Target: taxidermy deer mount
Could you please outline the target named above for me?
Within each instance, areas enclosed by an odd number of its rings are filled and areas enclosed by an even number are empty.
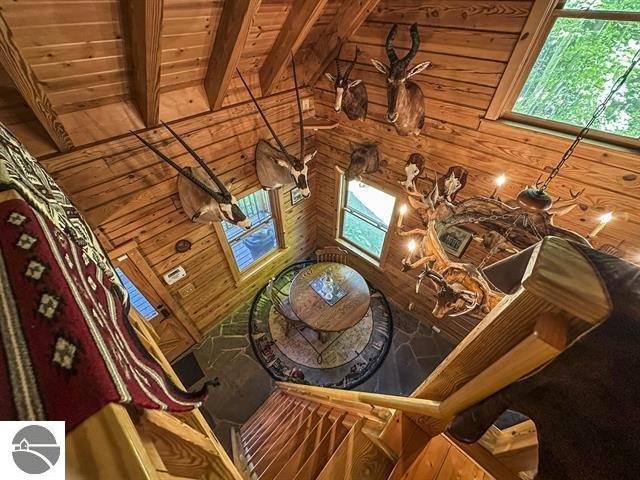
[[[411,207],[416,210],[422,221],[422,227],[410,230],[403,229],[403,221],[407,206],[402,206],[396,228],[397,235],[411,238],[408,255],[403,259],[403,271],[420,269],[416,284],[416,293],[418,293],[423,279],[428,277],[436,291],[436,303],[433,313],[436,318],[469,314],[487,314],[505,296],[483,275],[482,266],[451,261],[439,239],[440,231],[454,225],[477,224],[490,232],[485,239],[490,250],[487,258],[499,249],[510,251],[523,249],[536,243],[545,236],[552,235],[589,245],[588,240],[576,233],[553,225],[553,216],[567,213],[582,192],[572,193],[570,200],[560,200],[549,210],[535,210],[514,202],[506,203],[495,197],[475,196],[457,202],[456,197],[466,184],[468,175],[466,170],[459,166],[451,167],[443,178],[436,178],[428,192],[419,192],[415,181],[424,172],[424,158],[418,154],[412,154],[407,162],[407,178],[401,182]]]
[[[161,122],[198,163],[202,169],[182,168],[170,158],[164,154],[156,147],[134,132],[132,132],[137,138],[160,158],[180,173],[178,180],[178,191],[184,211],[194,222],[201,223],[219,222],[225,220],[242,228],[250,229],[252,223],[241,210],[236,199],[224,183],[214,173],[200,156],[178,135],[166,124]]]
[[[317,151],[305,155],[304,144],[303,116],[296,74],[295,63],[292,54],[292,63],[294,83],[299,117],[300,141],[300,153],[298,157],[290,154],[273,129],[248,85],[238,69],[235,69],[276,143],[278,148],[273,147],[269,141],[261,140],[257,143],[255,156],[257,175],[261,185],[267,190],[275,189],[294,182],[305,199],[311,195],[308,183],[308,162],[316,155]]]
[[[372,174],[378,172],[382,168],[386,166],[388,162],[379,160],[379,153],[377,145],[373,144],[364,144],[356,147],[352,152],[349,166],[345,172],[345,178],[347,181],[356,180],[361,180],[363,174]]]
[[[341,71],[339,58],[342,46],[341,47],[335,60],[336,66],[336,74],[335,78],[331,73],[325,73],[325,75],[334,86],[335,96],[335,101],[334,110],[337,112],[343,111],[350,120],[365,120],[367,115],[368,103],[368,97],[366,87],[361,79],[350,81],[349,77],[356,63],[359,51],[357,47],[354,58],[349,64],[343,75]]]
[[[412,43],[410,50],[402,59],[398,57],[392,45],[398,29],[398,25],[394,24],[387,37],[385,47],[389,62],[389,66],[375,59],[370,59],[376,69],[385,75],[387,80],[387,99],[388,103],[387,120],[394,125],[398,134],[403,136],[412,135],[419,135],[424,125],[425,110],[423,93],[417,84],[408,79],[421,72],[432,63],[428,61],[415,65],[412,69],[408,69],[409,64],[417,54],[420,44],[420,38],[417,24],[414,23],[410,28],[410,32]]]

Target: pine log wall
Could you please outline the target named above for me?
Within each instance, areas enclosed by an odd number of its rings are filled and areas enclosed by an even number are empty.
[[[179,265],[185,268],[188,277],[166,287],[184,309],[200,331],[204,332],[242,302],[253,296],[271,277],[288,265],[311,254],[316,246],[314,196],[292,206],[288,187],[279,191],[287,250],[254,275],[236,284],[218,238],[212,226],[193,223],[182,210],[177,192],[177,174],[130,134],[121,138],[43,160],[44,165],[81,210],[102,241],[111,249],[133,240],[158,277]],[[244,103],[172,123],[172,128],[183,137],[226,183],[233,179],[232,194],[240,197],[259,188],[254,161],[255,144],[262,138],[271,138],[252,103]],[[299,134],[294,91],[288,91],[260,100],[272,125],[293,154],[299,153]],[[183,166],[196,164],[166,130],[158,128],[142,133],[146,138]],[[192,248],[185,253],[176,253],[175,244],[180,239],[190,240]],[[195,290],[184,297],[178,291],[191,282]],[[311,91],[302,90],[302,99],[312,101]],[[305,143],[310,151],[313,147],[312,137]],[[312,191],[315,183],[312,171],[310,180]],[[304,115],[313,115],[312,109]]]
[[[319,247],[333,243],[336,236],[336,165],[346,168],[353,145],[365,142],[377,142],[382,158],[390,164],[369,180],[398,195],[398,206],[405,201],[396,182],[403,178],[405,162],[410,153],[420,152],[428,159],[428,177],[433,178],[434,169],[440,176],[452,165],[463,165],[470,173],[463,196],[492,193],[496,176],[504,172],[509,180],[501,191],[501,198],[514,198],[519,190],[555,165],[570,142],[566,139],[482,119],[528,16],[531,2],[494,0],[446,0],[435,2],[412,0],[383,0],[342,50],[341,58],[352,59],[356,43],[361,52],[351,78],[365,80],[369,99],[368,119],[364,122],[353,122],[333,111],[333,94],[331,84],[323,76],[314,90],[316,108],[320,114],[339,121],[338,129],[318,133],[317,196],[317,222]],[[549,190],[553,195],[567,198],[570,187],[575,191],[586,187],[578,208],[555,222],[585,235],[597,224],[599,215],[607,211],[615,211],[615,218],[594,242],[596,247],[606,243],[617,245],[625,238],[623,246],[628,258],[637,261],[640,227],[637,201],[640,195],[638,154],[591,146],[582,145]],[[394,22],[401,25],[395,44],[399,57],[411,46],[408,32],[410,23],[418,22],[422,44],[413,64],[430,59],[433,65],[414,78],[426,96],[427,122],[420,137],[400,137],[384,119],[386,111],[386,79],[369,63],[372,57],[389,64],[384,49],[386,36]],[[423,286],[420,294],[415,294],[415,273],[401,273],[401,258],[406,252],[406,241],[390,233],[392,238],[388,257],[380,269],[352,255],[354,265],[403,309],[413,304],[414,312],[455,339],[463,338],[477,322],[472,319],[454,318],[435,320],[431,314],[433,300],[428,287]],[[464,258],[479,261],[486,253],[473,241]],[[415,214],[406,225],[418,224]],[[335,64],[328,70],[335,73]]]

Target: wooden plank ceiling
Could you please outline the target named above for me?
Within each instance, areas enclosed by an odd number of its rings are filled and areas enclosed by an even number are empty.
[[[247,96],[235,72],[236,66],[241,70],[258,96],[262,96],[260,77],[270,94],[290,89],[292,82],[288,52],[305,49],[334,18],[342,0],[325,0],[316,3],[299,0],[141,0],[50,1],[42,0],[3,1],[0,16],[4,26],[2,88],[0,95],[0,121],[7,125],[39,156],[66,150],[158,124],[158,119],[169,121],[248,100]],[[43,104],[51,108],[43,112],[32,108]],[[40,98],[31,98],[33,90],[41,92]],[[263,72],[263,66],[270,53],[272,57]],[[25,86],[24,78],[32,79]],[[281,32],[286,21],[288,29]]]

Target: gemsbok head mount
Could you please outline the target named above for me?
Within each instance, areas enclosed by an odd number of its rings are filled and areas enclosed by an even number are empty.
[[[227,187],[215,174],[201,157],[175,132],[167,124],[161,122],[198,163],[202,169],[183,168],[153,145],[135,132],[131,132],[144,144],[160,158],[180,173],[178,180],[178,190],[183,209],[192,221],[199,223],[219,222],[225,220],[242,228],[249,229],[252,223],[241,210],[236,199]]]
[[[398,25],[393,25],[386,39],[385,48],[389,62],[389,66],[375,59],[371,60],[376,69],[385,75],[387,80],[387,120],[394,125],[398,134],[403,136],[412,135],[419,135],[424,124],[425,107],[423,94],[419,86],[408,78],[421,72],[432,63],[428,61],[422,62],[409,69],[409,65],[419,50],[420,40],[417,23],[410,26],[410,32],[412,43],[409,52],[402,58],[398,57],[392,45],[398,29]]]
[[[365,120],[367,115],[368,103],[368,97],[366,88],[364,82],[360,79],[350,81],[349,77],[356,63],[359,51],[357,47],[354,58],[349,64],[343,74],[341,71],[340,60],[341,47],[335,60],[336,66],[336,74],[335,78],[331,73],[325,73],[325,75],[333,85],[335,94],[335,99],[334,110],[337,112],[343,111],[350,120]]]
[[[292,55],[293,76],[299,117],[300,145],[300,156],[290,154],[273,129],[252,92],[239,70],[235,69],[239,76],[278,147],[273,147],[271,143],[263,139],[258,142],[255,156],[257,175],[261,185],[267,190],[276,189],[294,182],[304,198],[308,198],[310,194],[308,179],[308,163],[316,155],[317,151],[305,155],[304,142],[304,132],[302,107],[298,87],[294,60]]]

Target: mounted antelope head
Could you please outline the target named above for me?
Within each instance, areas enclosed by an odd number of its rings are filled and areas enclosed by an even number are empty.
[[[343,75],[341,71],[339,59],[341,48],[335,60],[336,66],[336,74],[335,78],[331,73],[325,73],[325,75],[334,86],[335,94],[335,101],[334,110],[337,112],[344,111],[347,116],[351,120],[362,120],[366,119],[368,104],[368,97],[365,85],[360,79],[350,81],[349,77],[357,59],[359,51],[357,47],[353,61],[351,61]]]
[[[402,186],[409,191],[416,192],[416,187],[415,182],[423,173],[425,165],[425,159],[420,153],[414,153],[409,156],[405,165],[405,169],[406,179],[403,181],[398,181]]]
[[[310,191],[308,183],[308,162],[316,155],[317,151],[304,155],[304,139],[303,116],[297,81],[294,59],[292,54],[292,63],[294,83],[299,117],[300,141],[300,155],[297,157],[289,153],[274,131],[248,85],[240,72],[236,69],[239,76],[278,147],[273,147],[267,140],[260,140],[256,147],[256,167],[258,179],[263,187],[268,190],[275,189],[294,182],[301,192],[302,196],[306,198],[310,196]]]
[[[189,168],[182,168],[157,148],[136,133],[132,132],[136,137],[159,157],[179,172],[178,187],[181,202],[186,213],[192,220],[201,223],[208,223],[225,220],[242,228],[250,229],[252,223],[241,210],[236,199],[222,181],[218,178],[201,157],[178,135],[167,125],[161,122],[198,163],[204,172]]]
[[[423,94],[419,86],[408,79],[421,72],[430,65],[429,61],[418,64],[409,70],[408,66],[418,52],[420,41],[417,24],[413,23],[410,29],[412,44],[408,53],[401,60],[397,55],[392,45],[398,29],[397,25],[393,26],[387,37],[385,47],[389,62],[389,67],[376,59],[371,60],[376,69],[385,75],[387,79],[387,99],[388,103],[387,120],[394,124],[398,134],[403,136],[410,135],[419,135],[424,124],[424,115],[425,111]]]

